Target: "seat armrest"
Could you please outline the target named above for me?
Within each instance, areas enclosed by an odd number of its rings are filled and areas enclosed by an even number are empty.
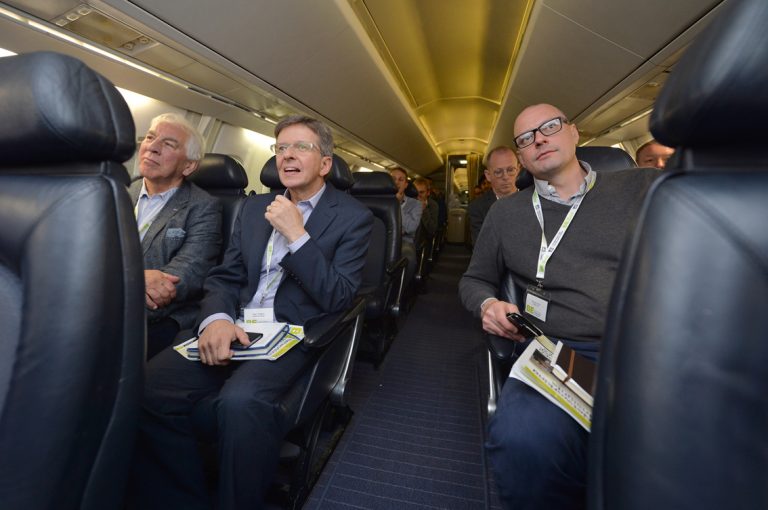
[[[386,270],[392,279],[392,286],[389,292],[394,292],[394,298],[390,309],[393,317],[399,317],[401,312],[401,306],[402,296],[405,285],[405,275],[407,263],[406,257],[402,257],[395,262],[389,265]]]
[[[332,341],[340,331],[360,314],[364,308],[365,304],[365,299],[359,295],[353,302],[350,308],[344,311],[322,316],[316,319],[311,319],[304,325],[304,344],[308,347],[315,348],[319,348],[323,347]]]
[[[518,342],[499,336],[490,334],[486,334],[486,343],[493,359],[503,362],[512,361],[516,355],[516,350],[519,344]]]
[[[388,265],[385,271],[391,276],[397,272],[397,271],[405,268],[407,264],[407,260],[405,257],[401,257],[401,258],[394,262]]]

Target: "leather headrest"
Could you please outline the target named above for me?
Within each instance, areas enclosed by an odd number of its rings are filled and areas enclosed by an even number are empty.
[[[598,172],[607,172],[621,170],[636,167],[636,163],[628,153],[620,148],[596,146],[576,147],[576,156],[578,160],[584,161],[590,165],[592,169]]]
[[[626,169],[636,167],[634,160],[623,149],[612,147],[592,146],[576,147],[576,156],[578,160],[587,162],[595,172],[608,172]],[[516,188],[523,189],[533,185],[533,177],[527,170],[522,169],[516,180]]]
[[[762,151],[768,132],[768,124],[764,120],[768,109],[768,3],[764,0],[745,0],[726,3],[717,17],[698,37],[676,65],[659,96],[650,120],[651,131],[657,140],[666,146],[708,149],[714,147],[754,147]]]
[[[199,167],[186,179],[206,190],[221,189],[245,189],[248,185],[248,178],[245,170],[240,163],[230,156],[221,154],[210,153],[205,155],[200,162]]]
[[[385,172],[357,172],[353,174],[354,180],[355,181],[350,190],[351,195],[396,195],[397,189],[391,176]]]
[[[407,196],[411,198],[417,198],[418,196],[418,191],[412,181],[409,181],[404,193]]]
[[[347,190],[353,185],[354,181],[351,170],[345,160],[334,153],[331,170],[326,178],[326,182],[330,182],[335,187],[340,190]],[[260,175],[261,184],[271,189],[284,189],[284,185],[280,182],[278,170],[276,164],[276,156],[272,156],[265,164]]]
[[[0,58],[0,117],[4,120],[0,125],[0,168],[50,164],[57,165],[73,162],[125,161],[133,156],[136,140],[135,129],[131,113],[123,97],[110,82],[75,58],[51,52],[40,52]]]

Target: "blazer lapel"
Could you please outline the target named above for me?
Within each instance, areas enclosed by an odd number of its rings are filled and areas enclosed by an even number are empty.
[[[339,193],[332,184],[326,182],[326,189],[305,225],[305,229],[312,238],[319,238],[332,222],[337,214],[336,207],[338,203],[337,193]]]
[[[190,186],[185,180],[177,192],[171,198],[156,217],[147,231],[142,241],[143,254],[146,254],[155,238],[164,228],[170,219],[181,209],[185,207],[188,202],[190,193]]]

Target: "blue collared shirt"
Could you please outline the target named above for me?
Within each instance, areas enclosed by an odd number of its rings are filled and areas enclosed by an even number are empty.
[[[137,222],[138,230],[140,237],[142,241],[152,223],[160,212],[180,187],[175,187],[160,193],[150,196],[146,187],[146,181],[142,179],[142,187],[134,210]]]

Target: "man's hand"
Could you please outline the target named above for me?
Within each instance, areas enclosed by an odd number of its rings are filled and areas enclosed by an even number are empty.
[[[289,244],[299,239],[306,232],[303,225],[303,218],[298,208],[289,199],[279,194],[272,203],[266,209],[265,217],[270,224],[287,239]]]
[[[154,310],[165,307],[171,303],[176,296],[176,284],[180,281],[180,277],[157,270],[145,270],[145,300],[147,308]]]
[[[522,335],[518,333],[517,328],[507,319],[506,315],[512,312],[519,313],[518,307],[512,303],[496,300],[487,304],[484,308],[481,316],[483,328],[486,332],[520,342],[526,340]]]
[[[206,327],[198,339],[198,345],[201,362],[207,365],[227,365],[231,360],[233,353],[231,346],[232,341],[236,339],[243,345],[247,345],[249,342],[247,334],[239,327],[226,320],[215,320]]]
[[[402,190],[398,190],[396,194],[396,199],[397,197],[398,202],[402,203],[404,199],[405,195],[405,191],[404,189]]]

